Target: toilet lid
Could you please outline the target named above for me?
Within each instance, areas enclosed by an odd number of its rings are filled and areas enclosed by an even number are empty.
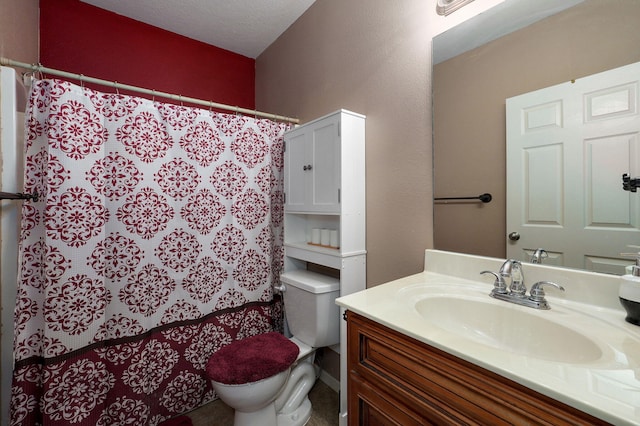
[[[289,368],[296,361],[299,351],[299,347],[281,334],[276,332],[271,332],[236,341],[213,353],[208,362],[206,368],[207,374],[211,380],[225,384],[243,384],[262,380],[275,375]]]

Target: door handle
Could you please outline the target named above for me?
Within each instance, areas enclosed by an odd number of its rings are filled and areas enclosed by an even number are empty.
[[[514,241],[518,241],[520,238],[520,234],[517,232],[510,232],[508,236],[509,240]]]

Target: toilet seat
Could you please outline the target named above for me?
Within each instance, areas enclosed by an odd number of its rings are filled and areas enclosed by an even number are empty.
[[[299,340],[299,339],[294,336],[293,336],[288,339],[289,340],[297,345],[299,349],[299,352],[296,360],[299,360],[304,358],[308,355],[315,351],[315,348],[312,347]]]
[[[206,371],[210,379],[216,382],[229,385],[239,385],[258,381],[268,378],[288,369],[296,360],[300,351],[300,347],[289,339],[276,332],[271,332],[236,341],[222,348],[214,353],[207,362]]]

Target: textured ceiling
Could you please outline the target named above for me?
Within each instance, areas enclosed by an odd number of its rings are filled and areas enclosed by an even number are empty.
[[[135,0],[81,0],[84,2],[142,22],[252,58],[256,58],[313,4],[315,0]]]

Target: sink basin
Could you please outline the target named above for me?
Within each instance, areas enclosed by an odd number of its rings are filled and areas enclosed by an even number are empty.
[[[465,298],[461,296],[434,296],[425,298],[415,303],[416,311],[434,326],[460,337],[497,349],[549,361],[569,363],[586,363],[595,361],[601,358],[603,353],[599,346],[587,336],[555,321],[543,317],[551,311],[537,311],[512,305],[506,302],[483,301],[476,298]]]

